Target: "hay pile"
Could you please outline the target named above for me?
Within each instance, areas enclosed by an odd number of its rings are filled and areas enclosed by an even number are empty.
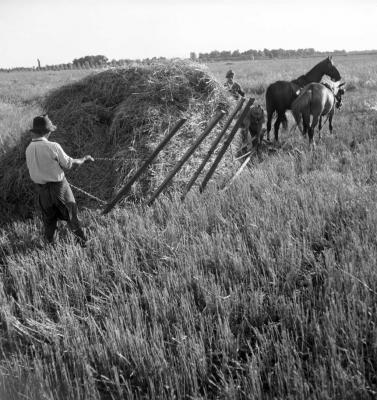
[[[43,105],[50,118],[58,126],[58,130],[51,136],[50,140],[59,142],[70,156],[77,158],[89,153],[94,157],[116,158],[116,161],[98,161],[67,172],[67,177],[70,182],[105,200],[109,200],[151,153],[167,132],[180,118],[187,118],[187,122],[151,166],[149,170],[133,188],[133,196],[138,199],[142,199],[149,195],[159,185],[175,163],[200,134],[219,107],[228,112],[236,105],[232,98],[208,71],[207,67],[187,61],[178,60],[148,64],[138,64],[122,69],[112,69],[89,76],[78,82],[59,88],[48,95],[44,100]],[[0,186],[3,192],[0,196],[0,203],[18,213],[21,207],[24,213],[33,208],[33,191],[25,165],[24,151],[30,140],[30,134],[25,133],[18,146],[7,153],[0,161]],[[226,120],[226,115],[219,125],[199,148],[173,181],[173,187],[178,188],[187,183],[192,174],[205,154],[212,140]],[[234,165],[229,150],[219,168],[218,174],[225,174]],[[93,204],[90,199],[75,192],[76,197],[85,205]]]

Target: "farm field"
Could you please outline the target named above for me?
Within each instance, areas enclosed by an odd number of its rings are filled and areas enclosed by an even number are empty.
[[[377,391],[377,55],[334,57],[334,63],[347,83],[343,108],[335,114],[333,136],[325,128],[314,152],[309,150],[307,140],[297,131],[280,133],[281,146],[252,160],[248,169],[225,191],[218,190],[231,176],[220,177],[201,195],[194,189],[182,204],[179,191],[162,196],[150,207],[131,202],[103,217],[95,206],[80,209],[81,220],[92,239],[86,249],[77,246],[64,225],[60,226],[59,246],[53,247],[42,244],[40,218],[17,219],[0,225],[0,399],[191,399],[375,399]],[[0,162],[18,143],[19,138],[31,125],[33,117],[43,111],[43,101],[50,91],[80,80],[96,70],[0,74]],[[264,91],[270,83],[280,79],[292,79],[306,72],[321,60],[317,58],[304,59],[209,63],[209,71],[221,83],[229,67],[236,72],[235,80],[264,108]],[[0,199],[7,188],[0,186]],[[235,160],[234,171],[241,165]],[[0,175],[8,174],[5,166]]]

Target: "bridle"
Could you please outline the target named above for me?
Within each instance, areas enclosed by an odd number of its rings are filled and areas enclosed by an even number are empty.
[[[329,89],[332,93],[336,101],[335,103],[335,107],[339,110],[342,106],[343,105],[342,100],[342,95],[344,95],[345,91],[343,88],[339,88],[336,94],[335,93],[334,87],[329,84],[330,83],[324,82],[323,85]]]
[[[334,93],[335,100],[336,98],[336,103],[335,105],[337,109],[339,109],[341,108],[343,103],[342,102],[342,96],[345,92],[346,91],[342,88],[339,88],[339,89],[336,95]]]

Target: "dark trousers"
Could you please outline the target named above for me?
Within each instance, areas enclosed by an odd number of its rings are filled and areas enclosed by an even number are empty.
[[[51,182],[41,185],[37,183],[38,197],[39,203],[42,213],[42,217],[45,230],[45,236],[48,242],[52,243],[54,240],[54,234],[56,230],[58,220],[62,220],[67,221],[69,227],[76,237],[82,242],[86,241],[85,235],[81,228],[77,213],[77,205],[70,186],[65,177],[61,182]]]

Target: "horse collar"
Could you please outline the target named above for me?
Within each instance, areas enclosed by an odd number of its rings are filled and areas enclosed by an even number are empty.
[[[335,97],[335,93],[334,89],[329,83],[326,82],[322,83],[322,84],[330,90],[334,95]]]

